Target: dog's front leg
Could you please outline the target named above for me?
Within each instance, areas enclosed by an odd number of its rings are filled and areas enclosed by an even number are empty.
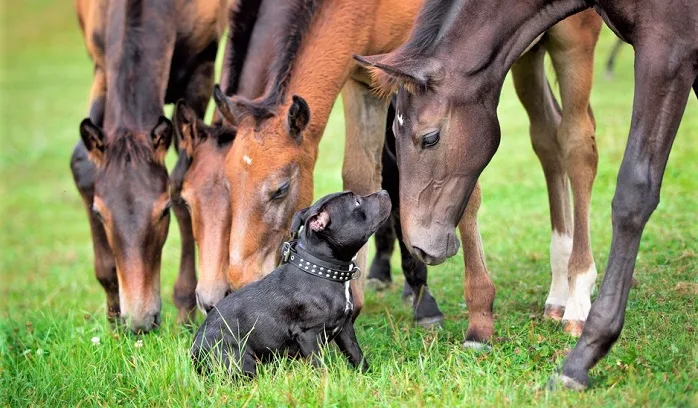
[[[296,336],[296,341],[299,346],[302,357],[309,358],[313,367],[318,368],[323,367],[319,357],[320,345],[323,344],[321,336],[309,331],[298,333]]]
[[[360,367],[361,371],[365,373],[368,370],[369,366],[359,346],[351,319],[347,319],[347,321],[342,329],[334,339],[340,350],[354,367]]]

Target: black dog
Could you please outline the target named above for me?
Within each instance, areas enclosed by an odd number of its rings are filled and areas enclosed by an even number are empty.
[[[199,370],[204,368],[206,358],[211,358],[234,373],[239,370],[250,376],[255,376],[257,361],[265,361],[274,355],[284,354],[294,357],[311,357],[313,364],[317,365],[317,351],[333,339],[352,365],[366,371],[368,367],[357,341],[352,320],[353,303],[349,284],[357,269],[351,260],[390,214],[391,203],[387,192],[381,191],[364,197],[349,192],[337,193],[324,197],[312,206],[295,214],[291,226],[292,240],[284,244],[282,264],[268,276],[227,296],[216,305],[197,332],[191,349],[193,361]]]

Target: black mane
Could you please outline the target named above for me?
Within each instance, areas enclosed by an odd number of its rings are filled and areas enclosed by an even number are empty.
[[[227,66],[228,77],[222,79],[222,89],[226,95],[232,95],[238,93],[239,81],[247,54],[254,27],[257,19],[262,0],[241,0],[237,7],[231,7],[229,20],[230,24],[227,41],[231,46],[226,46],[226,52],[223,63],[226,68]]]
[[[136,137],[128,130],[123,128],[119,128],[105,146],[105,155],[108,159],[106,162],[106,170],[122,171],[127,165],[144,163],[145,164],[155,164],[154,154],[152,145],[149,141],[142,138]]]
[[[267,93],[261,101],[252,102],[248,107],[251,114],[257,121],[272,115],[276,107],[283,103],[291,76],[294,63],[315,15],[323,0],[295,0],[294,4],[290,6],[283,26],[287,29],[288,33],[285,41],[278,42],[275,54],[277,56],[271,66],[270,75],[273,79]]]
[[[402,50],[406,56],[430,56],[433,51],[436,44],[451,27],[456,20],[457,15],[465,0],[436,0],[427,2],[420,12],[415,23],[414,28],[407,42],[402,46]]]

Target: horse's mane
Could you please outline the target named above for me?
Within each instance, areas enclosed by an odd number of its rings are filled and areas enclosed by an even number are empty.
[[[293,67],[306,35],[309,30],[313,19],[323,0],[294,0],[294,3],[290,6],[286,15],[286,20],[282,23],[288,33],[285,40],[277,42],[275,55],[278,55],[271,64],[270,75],[272,81],[265,96],[260,100],[255,101],[248,105],[249,111],[255,119],[260,120],[271,115],[278,106],[284,102],[291,76]]]
[[[250,42],[255,24],[257,20],[262,0],[242,0],[230,7],[230,27],[227,40],[232,46],[225,48],[231,52],[225,54],[223,64],[227,67],[228,77],[224,78],[225,82],[221,84],[226,95],[232,95],[238,93],[239,82],[242,71],[247,55]]]
[[[148,164],[155,163],[153,148],[150,141],[142,138],[136,137],[129,131],[123,128],[119,128],[105,146],[105,156],[107,157],[105,170],[122,171],[126,165],[142,163]]]
[[[430,56],[436,44],[450,28],[455,21],[463,0],[435,0],[431,1],[427,1],[417,17],[411,34],[408,40],[401,48],[402,55],[407,57],[422,56]]]

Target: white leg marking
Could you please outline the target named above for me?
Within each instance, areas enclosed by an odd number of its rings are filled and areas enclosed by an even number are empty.
[[[552,272],[552,276],[550,289],[546,304],[550,305],[565,306],[567,303],[569,295],[568,274],[568,266],[569,260],[572,250],[573,240],[570,235],[560,233],[554,230],[553,231],[550,248],[550,263]]]
[[[595,265],[592,263],[588,270],[582,273],[578,274],[570,289],[570,296],[568,300],[563,318],[563,321],[570,321],[574,320],[581,321],[585,321],[589,313],[591,304],[591,294],[596,282],[597,273]]]

